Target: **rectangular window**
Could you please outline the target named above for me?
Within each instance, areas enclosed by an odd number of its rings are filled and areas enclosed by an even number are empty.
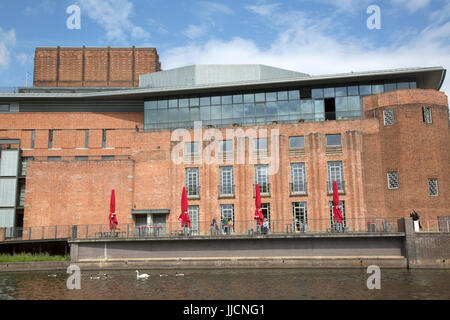
[[[59,161],[61,160],[61,156],[49,156],[47,157],[48,161]]]
[[[232,223],[232,230],[229,231],[234,231],[234,226],[235,222],[234,217],[234,205],[232,204],[221,204],[220,207],[221,222],[223,222],[224,218],[225,218]]]
[[[295,232],[306,231],[305,225],[306,226],[308,221],[307,218],[307,202],[293,202],[292,205],[293,222],[294,230]]]
[[[87,148],[85,149],[89,148],[89,131],[87,128],[85,131],[85,141],[84,148]]]
[[[220,141],[220,152],[226,153],[227,152],[233,152],[233,140],[223,140],[225,141]]]
[[[88,156],[77,156],[76,155],[75,160],[80,161],[86,161],[88,160]]]
[[[186,191],[188,196],[199,196],[199,168],[186,168]]]
[[[383,111],[383,115],[384,123],[385,126],[392,125],[393,125],[395,121],[394,120],[394,113],[393,109],[387,109]]]
[[[289,148],[292,149],[303,149],[304,147],[304,138],[303,136],[300,136],[296,137],[289,137]]]
[[[398,172],[388,172],[387,175],[388,185],[388,189],[398,189],[399,187],[399,183]]]
[[[188,212],[189,218],[191,222],[191,234],[198,235],[200,232],[199,213],[199,206],[197,205],[193,206],[188,206]]]
[[[222,195],[220,196],[226,195],[230,196],[234,195],[234,183],[233,168],[232,166],[228,166],[226,167],[220,167],[220,176],[219,195]]]
[[[35,130],[31,130],[31,138],[30,149],[34,149],[35,147]]]
[[[102,156],[102,160],[114,160],[115,158],[115,156],[111,155],[113,156]]]
[[[270,203],[261,203],[261,208],[264,219],[267,219],[270,225]]]
[[[24,207],[25,201],[25,193],[26,185],[24,184],[20,184],[20,188],[19,203],[19,207]]]
[[[34,157],[22,157],[21,175],[22,176],[26,176],[26,174],[27,162],[30,161],[34,160]]]
[[[0,105],[0,112],[9,112],[10,110],[10,105]]]
[[[333,193],[333,187],[334,181],[336,181],[339,193],[340,192],[344,192],[344,183],[343,170],[343,166],[342,161],[334,161],[332,162],[328,162],[328,191],[329,193]]]
[[[306,194],[306,180],[305,167],[305,163],[292,163],[290,167],[291,186],[290,191],[291,189],[291,194]]]
[[[432,111],[431,107],[424,107],[422,108],[423,112],[423,121],[424,123],[431,124],[432,122]]]
[[[190,155],[194,154],[198,154],[199,152],[199,142],[187,142],[186,145],[186,151],[185,149],[186,154]]]
[[[331,135],[326,135],[326,145],[332,147],[341,146],[341,135],[339,134],[333,134]]]
[[[48,149],[52,149],[53,145],[53,130],[51,129],[49,130],[48,141]]]
[[[341,210],[343,218],[343,225],[346,226],[346,220],[345,205],[345,201],[339,201],[339,207]],[[333,209],[333,201],[329,201],[329,207],[330,217],[330,221],[333,225],[334,222]]]
[[[438,180],[435,178],[432,178],[428,179],[428,185],[429,195],[432,196],[438,196]]]
[[[254,141],[254,145],[255,151],[267,151],[268,149],[267,142],[267,138],[255,138]]]
[[[106,129],[102,129],[102,148],[105,149],[106,147]]]
[[[269,178],[268,169],[268,165],[255,165],[255,187],[256,189],[256,184],[259,184],[261,194],[269,194],[270,192]]]

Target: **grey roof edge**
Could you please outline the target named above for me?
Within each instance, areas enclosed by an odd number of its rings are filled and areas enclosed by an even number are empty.
[[[232,83],[218,83],[206,85],[181,86],[177,87],[157,88],[135,88],[123,90],[86,93],[29,93],[23,94],[19,93],[5,94],[0,94],[0,99],[22,99],[45,98],[74,98],[78,99],[89,98],[103,98],[119,96],[130,96],[142,94],[162,93],[173,94],[179,91],[187,91],[199,89],[212,89],[231,88],[249,85],[254,85],[287,84],[299,82],[311,82],[323,80],[344,79],[364,77],[386,75],[421,73],[440,71],[443,73],[439,83],[443,83],[446,71],[441,65],[435,67],[418,67],[380,70],[344,73],[323,75],[312,75],[309,77],[298,77],[278,79],[251,81],[239,81]],[[436,89],[440,88],[437,84]]]

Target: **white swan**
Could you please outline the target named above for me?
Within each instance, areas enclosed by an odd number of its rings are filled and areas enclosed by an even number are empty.
[[[139,274],[139,272],[140,271],[136,270],[137,275],[137,279],[145,279],[149,277],[150,275],[145,273],[143,274]]]
[[[176,273],[176,276],[184,276],[184,274],[182,273]]]
[[[167,274],[160,274],[160,278],[161,277],[169,276]]]

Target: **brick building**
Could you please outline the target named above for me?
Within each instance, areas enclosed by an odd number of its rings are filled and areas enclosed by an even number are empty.
[[[1,149],[0,196],[0,227],[21,227],[108,224],[109,200],[112,188],[116,193],[116,207],[119,223],[138,226],[159,225],[169,229],[178,222],[182,186],[187,187],[193,231],[208,233],[211,220],[227,216],[235,220],[235,231],[244,231],[253,225],[254,186],[257,182],[261,187],[264,216],[279,226],[290,225],[297,231],[306,223],[310,230],[324,230],[331,220],[332,182],[337,180],[342,208],[347,224],[379,218],[407,217],[413,207],[425,220],[449,215],[450,199],[449,151],[450,139],[447,95],[439,91],[445,76],[444,68],[416,68],[316,76],[260,65],[199,65],[158,72],[160,67],[155,50],[124,49],[124,70],[114,71],[114,49],[94,49],[102,53],[111,52],[105,73],[95,78],[89,70],[90,49],[73,49],[67,52],[63,48],[36,52],[36,61],[42,61],[44,55],[57,56],[57,67],[35,66],[35,87],[21,89],[17,94],[0,94],[0,141]],[[139,88],[112,88],[107,85],[134,86],[140,71],[148,70],[139,79]]]

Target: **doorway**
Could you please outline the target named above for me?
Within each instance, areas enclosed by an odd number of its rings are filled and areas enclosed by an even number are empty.
[[[325,106],[325,120],[336,120],[336,111],[335,98],[328,98],[324,100]]]

